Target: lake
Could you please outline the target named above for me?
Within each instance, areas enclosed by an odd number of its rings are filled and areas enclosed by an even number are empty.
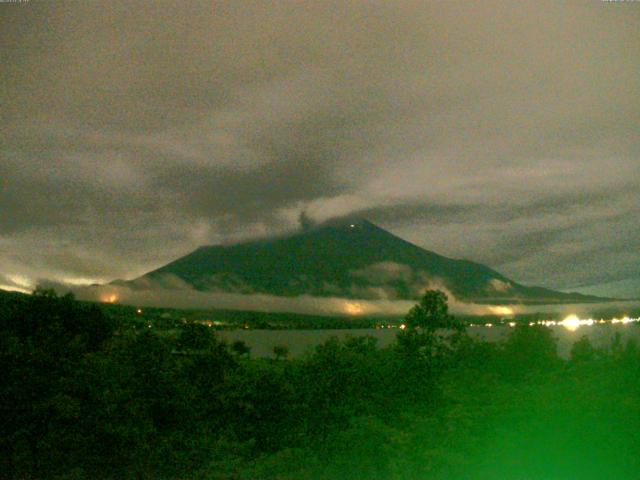
[[[241,340],[251,347],[252,355],[258,357],[273,357],[273,346],[285,345],[292,356],[300,356],[310,351],[316,346],[332,337],[343,339],[348,337],[369,336],[376,338],[380,347],[384,347],[394,343],[399,329],[337,329],[315,330],[230,330],[217,332],[220,338],[230,342]],[[640,344],[640,324],[636,323],[620,324],[607,324],[581,326],[573,331],[561,326],[545,327],[551,329],[558,342],[558,352],[561,357],[568,358],[571,347],[575,341],[586,335],[591,341],[594,347],[605,347],[610,345],[617,332],[619,332],[624,346],[631,337]],[[474,326],[467,328],[467,332],[474,338],[493,342],[505,339],[513,329],[508,326]]]

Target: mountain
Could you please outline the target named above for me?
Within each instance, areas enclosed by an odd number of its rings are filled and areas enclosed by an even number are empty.
[[[378,298],[415,300],[428,288],[445,288],[460,300],[487,303],[565,303],[599,301],[604,299],[586,295],[559,292],[540,287],[528,287],[511,280],[486,266],[466,260],[451,259],[416,246],[365,220],[343,220],[328,222],[307,230],[286,236],[246,242],[228,246],[204,246],[164,266],[125,284],[134,288],[147,288],[158,285],[169,288],[188,287],[203,291],[258,293],[282,296],[296,296],[304,294],[313,296],[370,299]]]
[[[626,279],[590,285],[586,285],[575,288],[575,291],[585,294],[604,295],[612,296],[617,298],[640,299],[640,277]]]

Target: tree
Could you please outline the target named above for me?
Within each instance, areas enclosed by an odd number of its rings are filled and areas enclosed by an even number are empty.
[[[435,402],[438,397],[437,377],[450,360],[453,349],[460,339],[460,334],[464,329],[463,324],[448,313],[447,297],[445,293],[437,290],[428,290],[419,302],[408,313],[405,317],[406,328],[399,333],[397,337],[398,352],[401,359],[398,371],[402,386],[411,390],[417,398],[421,398],[424,402],[431,401]],[[452,329],[456,334],[451,335]]]
[[[287,346],[283,345],[277,345],[273,347],[273,351],[276,360],[285,359],[289,356],[289,350]]]
[[[431,333],[439,329],[453,330],[460,331],[464,329],[463,324],[459,322],[452,316],[448,312],[447,296],[444,292],[437,290],[427,290],[419,303],[412,308],[405,317],[405,323],[408,329],[413,330],[419,328]]]
[[[443,291],[429,290],[424,294],[419,303],[412,307],[405,317],[406,328],[398,335],[398,345],[405,355],[414,356],[423,356],[429,358],[436,356],[443,357],[443,353],[448,352],[460,341],[460,335],[464,330],[464,325],[448,313],[447,295]],[[450,335],[452,330],[458,334]]]
[[[244,341],[240,340],[237,340],[232,343],[231,348],[234,353],[240,357],[242,356],[246,356],[248,357],[250,355],[251,349]]]
[[[184,350],[204,350],[215,345],[216,341],[214,336],[208,327],[202,324],[190,322],[182,326],[177,343],[178,347]]]
[[[87,419],[92,413],[84,393],[97,382],[77,382],[78,378],[91,369],[111,346],[118,323],[107,317],[97,306],[75,301],[71,294],[60,297],[52,290],[37,289],[33,295],[16,296],[3,305],[0,314],[0,409],[0,445],[2,478],[52,478],[70,468],[79,466],[85,457],[83,449],[88,445],[104,446],[103,452],[114,452],[107,447],[115,443],[106,444],[93,433],[95,429],[89,428]],[[119,369],[117,378],[124,378],[126,374]],[[103,377],[87,375],[91,379]]]

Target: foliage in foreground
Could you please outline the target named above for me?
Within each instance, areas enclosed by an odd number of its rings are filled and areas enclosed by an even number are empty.
[[[40,292],[30,297],[14,298],[0,306],[0,478],[53,478],[336,479],[633,478],[640,466],[636,448],[640,443],[640,359],[634,346],[613,345],[609,351],[596,350],[585,338],[575,344],[570,361],[559,360],[549,329],[518,327],[505,343],[477,343],[461,332],[445,337],[436,332],[443,326],[461,330],[446,310],[446,298],[434,293],[409,314],[407,328],[391,348],[379,349],[372,338],[330,339],[304,358],[289,358],[284,351],[275,352],[277,359],[252,359],[246,348],[226,346],[201,324],[186,324],[175,341],[116,323],[98,309],[49,292]]]

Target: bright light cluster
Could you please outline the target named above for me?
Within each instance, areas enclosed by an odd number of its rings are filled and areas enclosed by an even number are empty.
[[[614,318],[611,321],[612,324],[619,323],[625,324],[633,322],[637,322],[640,321],[640,318],[630,318],[625,316],[621,319]]]
[[[570,331],[574,331],[583,326],[590,326],[596,323],[602,324],[606,323],[617,324],[626,324],[634,322],[639,322],[640,318],[630,318],[626,316],[620,319],[614,318],[609,321],[603,319],[595,320],[591,318],[587,319],[581,319],[576,315],[570,315],[560,322],[557,323]]]
[[[598,321],[591,318],[587,319],[581,319],[576,314],[572,314],[560,321],[552,320],[548,320],[532,321],[527,324],[531,327],[538,325],[546,326],[548,327],[561,326],[570,331],[574,331],[583,326],[590,326],[596,324],[604,324],[608,323],[615,324],[627,324],[636,322],[640,322],[640,318],[631,318],[627,316],[620,318],[614,318],[610,320],[599,319]],[[475,324],[470,324],[470,326],[481,326],[490,328],[494,325],[489,323],[477,325]],[[511,321],[506,325],[512,328],[517,326],[517,322]]]
[[[573,314],[562,320],[559,324],[569,331],[573,331],[577,330],[580,326],[585,325],[592,325],[593,323],[592,319],[585,320],[581,320],[577,315]]]

